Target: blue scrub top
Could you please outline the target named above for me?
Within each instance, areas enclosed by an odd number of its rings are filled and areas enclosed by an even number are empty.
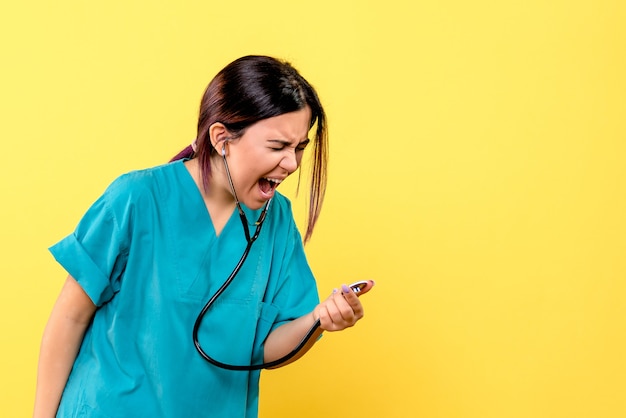
[[[181,160],[154,168],[128,173],[115,180],[86,213],[73,233],[49,249],[54,257],[80,284],[98,308],[85,336],[65,389],[58,412],[58,417],[225,417],[257,417],[259,372],[229,371],[212,366],[196,352],[192,339],[193,325],[201,309],[231,273],[247,244],[237,210],[217,237],[199,189]],[[276,193],[261,232],[240,272],[231,285],[204,317],[198,339],[208,355],[222,362],[240,365],[263,362],[263,342],[271,331],[285,322],[309,313],[319,301],[314,278],[306,260],[300,235],[294,222],[289,200]],[[260,211],[245,210],[250,222],[256,221]]]

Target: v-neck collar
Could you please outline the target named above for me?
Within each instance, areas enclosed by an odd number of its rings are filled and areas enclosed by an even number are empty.
[[[191,206],[203,212],[202,218],[206,220],[214,237],[217,239],[234,228],[240,230],[236,233],[241,233],[244,238],[243,228],[240,224],[239,213],[236,205],[229,216],[227,221],[219,234],[217,234],[211,215],[206,205],[201,191],[192,174],[184,163],[186,159],[175,162],[183,172],[180,177],[183,186],[194,201],[190,202]],[[257,210],[253,210],[241,204],[243,210],[248,220],[249,227],[251,227],[250,222],[255,222],[260,214],[262,209]]]
[[[186,189],[186,193],[193,199],[190,203],[190,207],[203,213],[198,218],[205,220],[209,227],[209,228],[215,239],[219,239],[225,232],[232,228],[233,220],[237,212],[235,207],[229,216],[220,233],[217,233],[213,220],[204,200],[202,193],[192,174],[184,162],[190,159],[184,159],[175,162],[179,169],[182,186]]]

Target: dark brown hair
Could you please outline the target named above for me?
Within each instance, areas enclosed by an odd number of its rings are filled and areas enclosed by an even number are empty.
[[[245,56],[234,61],[221,70],[209,84],[204,93],[200,108],[196,141],[197,147],[195,153],[189,146],[171,160],[197,156],[201,167],[204,188],[208,187],[211,170],[211,157],[217,152],[208,138],[210,126],[218,122],[223,124],[234,138],[241,137],[249,126],[261,120],[309,107],[312,113],[310,127],[317,126],[313,145],[313,162],[311,168],[311,178],[307,228],[304,237],[305,242],[309,240],[320,213],[324,198],[327,180],[328,138],[325,113],[315,90],[298,72],[290,63],[266,56]]]

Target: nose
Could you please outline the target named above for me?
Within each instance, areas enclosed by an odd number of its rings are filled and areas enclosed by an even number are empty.
[[[280,166],[284,169],[290,174],[296,171],[299,165],[299,161],[295,151],[288,150],[281,160]]]

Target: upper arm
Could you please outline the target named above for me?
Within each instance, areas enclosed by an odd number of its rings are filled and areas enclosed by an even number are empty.
[[[118,179],[107,188],[103,195],[94,202],[83,216],[73,232],[48,249],[56,260],[80,285],[85,292],[98,307],[112,299],[121,287],[121,279],[126,266],[130,244],[132,225],[133,211],[136,205],[136,198],[133,194],[128,180],[125,176],[123,181]]]
[[[54,310],[63,317],[74,322],[84,324],[88,323],[91,319],[96,310],[96,306],[91,299],[77,281],[69,274],[57,300]]]

